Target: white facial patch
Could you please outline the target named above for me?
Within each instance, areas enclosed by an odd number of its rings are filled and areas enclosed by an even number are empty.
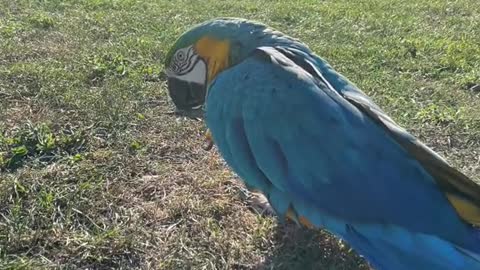
[[[183,81],[184,81],[201,84],[205,84],[206,82],[207,71],[207,67],[203,60],[198,60],[190,71],[182,75],[179,75],[174,72],[170,70],[166,70],[167,76],[179,79]]]

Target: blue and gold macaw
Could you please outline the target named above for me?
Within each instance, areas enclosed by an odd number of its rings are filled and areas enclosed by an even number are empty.
[[[245,182],[249,188],[261,191],[266,196],[280,218],[287,217],[307,227],[326,229],[345,240],[377,269],[392,270],[432,269],[439,270],[469,270],[480,269],[480,218],[480,186],[452,167],[442,158],[399,126],[366,95],[301,42],[261,24],[247,20],[225,18],[205,22],[184,33],[173,46],[166,59],[169,93],[177,108],[186,111],[197,109],[205,105],[206,123],[220,152],[228,164]]]

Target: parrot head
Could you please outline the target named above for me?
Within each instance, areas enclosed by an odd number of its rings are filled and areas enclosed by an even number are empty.
[[[209,85],[219,73],[238,63],[249,55],[256,48],[260,46],[277,45],[283,43],[295,43],[296,41],[276,31],[270,29],[265,25],[256,22],[235,18],[220,18],[205,22],[195,26],[181,35],[167,54],[165,64],[169,94],[178,110],[186,112],[201,109],[205,102]]]

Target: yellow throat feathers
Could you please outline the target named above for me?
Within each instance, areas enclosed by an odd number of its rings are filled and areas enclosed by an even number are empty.
[[[215,77],[219,73],[229,66],[229,58],[230,44],[227,40],[222,41],[209,37],[203,37],[196,43],[195,48],[199,56],[201,56],[206,62],[208,68],[207,83],[210,83]]]

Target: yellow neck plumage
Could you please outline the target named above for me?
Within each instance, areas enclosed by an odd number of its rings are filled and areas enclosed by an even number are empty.
[[[207,83],[210,83],[218,74],[229,66],[229,59],[230,43],[227,41],[222,41],[209,37],[203,37],[196,43],[195,47],[197,54],[203,58],[206,62],[208,69],[207,79]]]

